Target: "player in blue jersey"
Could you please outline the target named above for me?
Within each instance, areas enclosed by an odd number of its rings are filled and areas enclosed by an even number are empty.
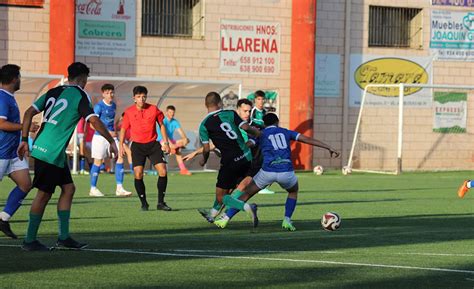
[[[275,182],[288,192],[288,196],[285,206],[285,215],[282,224],[283,228],[290,231],[295,231],[296,229],[291,220],[292,215],[296,207],[298,191],[298,181],[292,165],[290,143],[292,140],[301,142],[327,149],[330,153],[331,157],[338,157],[340,153],[335,150],[330,146],[318,140],[303,135],[294,131],[278,127],[279,120],[276,114],[272,113],[268,113],[263,118],[265,129],[263,130],[259,139],[261,149],[263,156],[263,163],[262,168],[253,179],[251,183],[246,187],[239,198],[229,195],[224,196],[223,203],[228,207],[243,210],[247,200],[263,188]],[[223,214],[222,219],[227,217]]]
[[[14,97],[14,92],[20,89],[21,78],[19,66],[12,64],[8,64],[1,67],[0,72],[1,87],[0,92],[0,182],[5,175],[8,175],[16,185],[14,189],[9,193],[4,210],[0,212],[0,230],[6,235],[14,239],[18,238],[12,231],[10,227],[9,220],[20,207],[23,200],[31,189],[31,179],[29,175],[29,167],[27,159],[19,160],[17,151],[20,141],[22,125],[20,122],[20,114],[17,103]],[[31,130],[35,131],[39,128],[35,123]]]
[[[186,135],[179,122],[175,117],[176,108],[172,105],[167,105],[165,113],[165,117],[163,123],[167,131],[170,149],[170,154],[174,154],[180,170],[180,175],[192,175],[192,173],[188,171],[184,164],[183,159],[181,152],[181,148],[183,148],[190,142]],[[157,140],[161,143],[164,142],[162,138],[160,129],[161,128],[157,127],[157,132],[158,136]],[[181,138],[176,140],[174,137],[175,132],[178,132]]]
[[[116,104],[113,100],[114,98],[114,86],[111,84],[104,84],[101,88],[103,99],[94,106],[94,111],[115,140],[117,146],[119,145],[115,126]],[[103,136],[96,131],[93,137],[92,142],[91,155],[94,160],[93,166],[90,170],[91,179],[90,182],[91,186],[89,195],[95,197],[103,197],[104,195],[97,187],[98,178],[100,171],[100,167],[106,157],[114,157],[109,155],[109,150],[110,144]],[[129,197],[132,193],[123,188],[124,171],[123,166],[123,158],[120,154],[117,159],[115,171],[116,183],[116,195],[120,197]]]

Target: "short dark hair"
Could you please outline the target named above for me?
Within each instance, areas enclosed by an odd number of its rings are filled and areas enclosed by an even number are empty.
[[[135,86],[133,89],[133,95],[142,94],[148,95],[148,91],[146,87],[144,86]]]
[[[1,83],[4,84],[10,84],[15,78],[19,78],[20,74],[20,66],[13,64],[7,64],[3,66],[2,66],[0,70],[0,75]]]
[[[89,76],[90,70],[86,65],[80,62],[75,62],[68,66],[68,78],[69,80],[73,80],[80,76],[84,75],[85,76]]]
[[[263,120],[266,127],[267,126],[276,125],[279,121],[279,120],[278,116],[274,113],[268,113],[263,116]]]
[[[171,110],[176,111],[176,110],[175,106],[172,105],[168,105],[166,108],[166,110]]]
[[[241,107],[243,104],[250,105],[252,107],[253,104],[252,103],[250,100],[243,98],[244,99],[239,99],[237,103],[237,107]]]
[[[220,95],[216,92],[209,92],[206,96],[205,101],[206,107],[208,107],[214,105],[219,105],[220,101],[221,103],[221,99]]]
[[[114,90],[115,88],[113,87],[115,86],[109,83],[104,84],[101,88],[101,91],[104,92],[110,90]]]
[[[254,93],[255,97],[255,98],[260,97],[266,98],[265,97],[265,92],[261,91],[263,90],[258,90]]]

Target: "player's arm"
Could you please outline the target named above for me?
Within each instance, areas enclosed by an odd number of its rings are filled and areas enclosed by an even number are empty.
[[[203,150],[202,155],[203,153],[203,158],[200,163],[201,166],[203,166],[207,163],[210,153],[210,147],[209,143],[204,143],[202,148]]]
[[[261,133],[260,130],[257,129],[249,125],[248,123],[244,122],[240,124],[240,128],[246,131],[247,133],[252,135],[257,138],[259,137]]]
[[[201,148],[197,149],[194,151],[183,157],[183,161],[187,161],[191,160],[198,155],[202,154],[204,149],[202,146]],[[214,151],[217,154],[215,150],[215,146],[211,143],[209,143],[210,149],[210,151]]]
[[[180,136],[182,141],[183,141],[183,145],[186,146],[190,141],[187,137],[184,131],[181,127],[178,127],[177,130]]]
[[[208,131],[205,125],[205,123],[201,123],[200,127],[199,128],[199,136],[201,141],[203,145],[202,150],[203,148],[202,155],[203,153],[203,158],[200,162],[200,165],[203,166],[207,163],[209,156],[210,152],[209,135]]]
[[[301,134],[300,133],[297,139],[296,138],[297,141],[312,145],[318,147],[323,148],[328,150],[330,154],[330,156],[335,158],[339,157],[340,153],[327,144],[320,141],[306,136]]]
[[[20,159],[22,161],[24,156],[29,156],[28,136],[32,125],[32,121],[33,117],[39,113],[40,113],[40,109],[39,111],[35,106],[30,106],[25,112],[23,117],[22,134],[21,142],[18,148],[17,152]]]
[[[122,123],[119,135],[119,146],[120,152],[119,152],[122,157],[125,155],[125,151],[124,147],[125,143],[125,135],[127,128],[128,130],[130,126],[130,122],[127,114],[124,113],[122,120]]]

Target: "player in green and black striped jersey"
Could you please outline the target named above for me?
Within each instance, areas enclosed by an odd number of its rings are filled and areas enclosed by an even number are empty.
[[[248,148],[240,130],[241,129],[253,135],[258,136],[260,132],[241,119],[235,111],[231,110],[221,110],[222,104],[220,95],[215,92],[211,92],[206,95],[205,104],[209,114],[205,118],[201,123],[199,130],[200,139],[203,144],[203,159],[200,163],[203,167],[208,159],[210,151],[209,139],[216,147],[221,153],[221,166],[218,174],[216,186],[216,201],[209,215],[201,213],[208,221],[212,222],[214,217],[217,216],[222,206],[222,202],[223,196],[228,194],[236,185],[239,180],[245,177],[247,172],[251,165],[252,155],[250,149]],[[243,209],[251,214],[255,226],[258,221],[256,214],[256,206],[251,205]]]
[[[69,234],[69,227],[70,211],[75,188],[68,166],[65,150],[67,145],[80,118],[83,117],[93,125],[95,129],[109,141],[111,153],[117,155],[118,151],[114,140],[106,128],[94,112],[91,105],[89,96],[83,89],[86,85],[90,69],[83,63],[75,62],[68,67],[68,76],[69,84],[50,89],[47,93],[38,98],[30,108],[24,114],[22,133],[22,141],[18,149],[18,154],[21,159],[28,154],[28,134],[33,116],[43,111],[43,123],[34,143],[31,155],[34,159],[34,166],[35,174],[32,186],[38,188],[38,192],[31,206],[30,215],[27,233],[22,248],[28,251],[44,251],[49,249],[37,240],[37,234],[45,208],[55,190],[56,186],[60,186],[61,190],[57,206],[59,222],[59,237],[55,246],[78,249],[84,248],[87,244],[80,243],[71,238]]]

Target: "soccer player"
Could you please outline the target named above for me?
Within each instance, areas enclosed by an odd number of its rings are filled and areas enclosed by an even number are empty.
[[[0,230],[6,235],[11,238],[16,239],[17,237],[10,228],[9,220],[19,208],[23,200],[31,189],[31,179],[29,175],[29,166],[27,160],[18,158],[17,151],[19,144],[22,126],[20,122],[20,114],[17,103],[14,96],[15,92],[20,89],[21,80],[20,67],[14,64],[8,64],[1,67],[0,72],[0,78],[2,86],[0,90],[0,182],[4,176],[8,175],[16,185],[14,189],[10,192],[6,202],[5,208],[0,213]],[[38,127],[35,123],[32,127],[32,131],[36,131]]]
[[[25,113],[22,131],[22,141],[18,149],[19,158],[24,159],[29,153],[27,138],[33,116],[43,111],[43,122],[34,142],[31,155],[34,159],[34,173],[33,186],[39,189],[31,206],[27,233],[21,249],[28,251],[46,251],[50,249],[37,240],[37,233],[40,226],[45,208],[54,193],[56,186],[60,186],[61,191],[57,205],[57,211],[59,222],[59,236],[55,247],[79,249],[84,248],[87,244],[77,242],[69,235],[69,224],[72,202],[75,188],[67,162],[67,157],[65,151],[74,130],[81,117],[90,122],[96,130],[104,136],[110,144],[110,151],[114,154],[118,153],[114,139],[94,112],[88,95],[83,89],[86,85],[90,69],[83,63],[75,62],[68,67],[68,75],[69,85],[64,85],[53,88],[36,100]]]
[[[473,187],[474,183],[473,180],[465,180],[461,186],[459,187],[458,192],[458,197],[460,198],[464,198],[465,194],[469,191],[469,189]]]
[[[263,117],[266,113],[266,111],[264,108],[265,97],[265,93],[261,90],[258,90],[254,93],[255,97],[254,102],[255,104],[251,111],[250,118],[251,119],[250,124],[252,125],[263,129],[264,128]]]
[[[318,140],[303,135],[293,131],[278,127],[279,120],[276,114],[270,113],[263,117],[265,127],[259,139],[261,148],[263,155],[263,164],[262,168],[242,193],[240,199],[233,196],[228,195],[223,198],[223,203],[228,207],[243,210],[247,204],[246,201],[264,187],[275,182],[288,192],[288,196],[285,206],[285,215],[282,224],[283,228],[290,231],[295,231],[296,229],[291,220],[292,215],[296,207],[298,191],[298,181],[293,168],[291,157],[290,141],[294,140],[327,149],[330,153],[331,157],[337,157],[341,154],[328,145]]]
[[[91,154],[90,152],[91,148],[91,144],[94,133],[94,129],[90,127],[90,124],[86,122],[84,118],[81,118],[77,126],[77,135],[79,147],[80,156],[79,161],[79,168],[80,166],[79,174],[89,175],[89,172],[85,170],[85,165],[87,160],[90,170],[92,166],[92,162],[90,160]]]
[[[168,105],[166,109],[165,116],[163,123],[166,129],[168,135],[168,139],[171,153],[175,155],[180,171],[180,175],[192,175],[192,173],[187,170],[183,161],[182,155],[180,150],[188,144],[189,140],[186,135],[179,122],[175,117],[176,108],[172,105]],[[173,137],[176,130],[182,138],[175,141]],[[157,130],[158,137],[158,141],[163,142],[163,139],[161,135],[161,129]]]
[[[94,106],[94,112],[108,129],[110,133],[114,138],[118,147],[118,141],[115,129],[115,125],[116,103],[113,101],[114,97],[114,86],[111,84],[104,84],[101,88],[103,99]],[[106,157],[112,157],[108,155],[109,147],[109,143],[105,138],[96,131],[92,140],[92,150],[91,154],[94,161],[90,174],[91,176],[90,182],[91,186],[89,195],[93,197],[103,197],[104,195],[97,187],[98,178],[100,173],[100,167]],[[131,196],[131,192],[127,191],[123,188],[124,171],[123,166],[123,158],[120,154],[117,159],[115,171],[116,185],[116,196],[123,197],[127,197]]]
[[[200,162],[201,167],[205,165],[209,157],[210,149],[209,141],[211,140],[215,146],[221,153],[221,166],[218,174],[216,186],[216,200],[213,207],[210,211],[210,217],[213,218],[217,216],[222,206],[222,200],[237,184],[240,179],[244,178],[251,165],[252,154],[243,137],[240,128],[256,136],[259,135],[259,131],[253,128],[239,117],[235,111],[231,110],[221,110],[222,104],[220,95],[215,92],[210,92],[206,95],[205,102],[208,114],[200,124],[199,133],[201,141],[203,144],[203,158]],[[255,227],[258,222],[256,205],[250,205],[246,204],[241,207],[251,215]],[[200,211],[203,216],[206,216]]]
[[[146,197],[146,192],[145,185],[143,181],[143,172],[146,158],[148,158],[157,171],[159,176],[157,181],[158,195],[158,200],[157,209],[167,211],[173,210],[165,203],[164,199],[167,186],[167,174],[166,163],[163,151],[169,152],[168,136],[165,128],[163,124],[164,115],[157,107],[146,102],[148,90],[143,86],[137,86],[133,88],[133,99],[135,104],[125,109],[122,125],[120,132],[120,153],[123,157],[125,153],[125,131],[130,128],[131,138],[131,151],[134,169],[135,185],[136,190],[141,202],[141,209],[147,211],[149,207]],[[156,123],[160,124],[163,141],[162,145],[157,140]]]

